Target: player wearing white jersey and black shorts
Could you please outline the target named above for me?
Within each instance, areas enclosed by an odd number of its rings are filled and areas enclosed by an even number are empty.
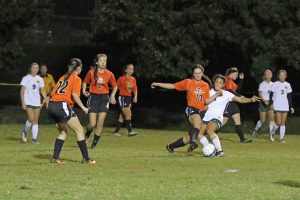
[[[278,74],[278,76],[279,80],[275,82],[272,86],[270,96],[270,100],[272,100],[275,113],[275,124],[270,132],[270,141],[274,142],[275,138],[275,133],[278,128],[279,128],[280,136],[280,142],[285,143],[285,133],[286,129],[285,125],[287,117],[289,110],[292,114],[294,113],[294,109],[292,103],[292,95],[291,97],[292,90],[291,85],[287,82],[285,81],[287,76],[287,74],[286,70],[280,70]]]
[[[223,118],[224,111],[227,105],[231,101],[235,101],[241,103],[249,103],[258,101],[259,98],[257,97],[248,98],[236,96],[231,92],[222,89],[225,83],[225,78],[222,74],[217,74],[213,79],[213,86],[214,88],[210,90],[210,97],[206,100],[206,104],[208,104],[208,108],[203,119],[203,123],[201,124],[200,131],[198,137],[202,145],[207,145],[207,140],[203,140],[205,134],[207,133],[211,141],[216,148],[217,151],[216,156],[222,156],[224,155],[218,135],[215,132],[222,126]]]
[[[259,85],[259,87],[258,92],[262,102],[259,103],[259,109],[258,107],[260,119],[257,122],[252,134],[253,137],[256,137],[257,133],[260,129],[266,120],[266,116],[268,113],[269,123],[269,131],[271,131],[273,126],[274,126],[274,111],[271,104],[269,102],[269,98],[271,90],[273,83],[271,80],[272,78],[272,72],[270,69],[266,69],[268,70],[265,70],[263,78],[264,80]]]

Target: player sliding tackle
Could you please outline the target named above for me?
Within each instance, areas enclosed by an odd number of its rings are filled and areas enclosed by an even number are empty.
[[[216,156],[222,156],[224,155],[218,135],[215,132],[221,127],[223,119],[223,114],[227,104],[231,101],[235,101],[241,103],[247,103],[256,102],[260,100],[258,97],[254,96],[250,98],[236,96],[232,93],[228,91],[223,90],[225,82],[225,76],[218,74],[213,79],[213,89],[210,90],[210,97],[205,101],[208,106],[208,110],[206,112],[201,125],[200,130],[198,137],[202,145],[206,145],[209,143],[204,135],[207,133],[210,139],[216,148],[217,151]],[[191,145],[190,144],[189,151],[193,151],[195,146]]]

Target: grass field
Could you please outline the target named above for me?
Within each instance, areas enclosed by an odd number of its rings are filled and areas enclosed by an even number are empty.
[[[186,148],[178,149],[175,154],[170,155],[164,148],[165,145],[186,133],[177,131],[141,130],[138,136],[130,138],[126,136],[118,137],[111,136],[112,129],[106,129],[97,150],[90,150],[90,156],[98,162],[94,165],[80,164],[81,156],[73,133],[67,140],[62,151],[61,157],[67,162],[62,165],[50,164],[49,159],[52,153],[55,138],[57,134],[54,126],[40,125],[39,145],[25,144],[20,142],[20,135],[21,125],[0,125],[0,150],[1,154],[0,163],[1,170],[0,199],[122,199],[226,199],[230,200],[237,199],[289,199],[300,199],[300,136],[287,136],[287,144],[282,144],[278,142],[270,143],[265,136],[260,135],[252,144],[241,144],[237,142],[237,135],[219,133],[226,156],[222,158],[205,158],[201,156],[199,148],[192,154],[187,154]]]

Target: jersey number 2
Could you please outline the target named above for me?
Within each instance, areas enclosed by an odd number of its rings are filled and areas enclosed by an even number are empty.
[[[67,92],[65,91],[68,85],[68,80],[66,81],[60,81],[58,82],[58,86],[55,92],[57,94],[64,94]]]

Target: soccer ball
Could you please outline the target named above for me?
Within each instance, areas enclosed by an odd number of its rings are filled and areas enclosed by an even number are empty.
[[[210,143],[211,144],[208,144],[204,146],[203,145],[202,153],[203,151],[203,156],[207,157],[211,157],[215,155],[216,153],[216,149],[214,145]]]

